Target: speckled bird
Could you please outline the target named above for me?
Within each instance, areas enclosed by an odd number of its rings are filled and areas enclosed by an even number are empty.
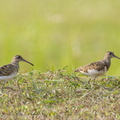
[[[0,81],[3,81],[8,82],[6,81],[13,79],[11,78],[15,77],[18,72],[19,68],[19,62],[22,61],[26,62],[32,65],[33,67],[34,65],[33,64],[24,59],[19,55],[15,55],[17,56],[14,56],[10,64],[5,65],[1,67],[0,68]]]
[[[106,73],[110,67],[111,63],[111,58],[116,58],[120,59],[120,58],[115,55],[114,54],[113,52],[109,51],[108,51],[105,56],[103,60],[96,62],[91,63],[87,65],[80,67],[75,70],[75,72],[79,72],[86,75],[93,77],[101,76],[102,75]]]

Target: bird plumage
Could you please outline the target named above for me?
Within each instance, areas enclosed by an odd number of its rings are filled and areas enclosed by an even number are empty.
[[[114,58],[112,57],[120,59],[119,57],[115,56],[113,52],[108,51],[105,56],[103,60],[91,63],[87,65],[80,67],[79,68],[75,70],[75,72],[79,72],[86,75],[95,77],[105,74],[108,70],[111,64],[111,58]]]
[[[10,64],[5,65],[1,67],[0,68],[0,81],[7,81],[11,79],[16,76],[17,73],[19,69],[19,62],[22,61],[26,62],[32,65],[33,65],[33,64],[24,59],[19,55],[16,55],[12,60]]]
[[[6,65],[5,65],[1,67],[0,68],[0,76],[8,76],[15,72],[18,72],[19,67],[16,65],[12,64],[8,64]]]

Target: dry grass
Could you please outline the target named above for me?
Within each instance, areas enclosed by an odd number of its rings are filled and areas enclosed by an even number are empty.
[[[98,78],[94,84],[91,82],[89,85],[87,82],[89,78],[87,77],[79,76],[74,73],[69,73],[69,71],[65,69],[60,69],[62,70],[54,71],[49,71],[45,73],[41,73],[38,71],[33,71],[27,74],[19,74],[14,80],[10,81],[6,84],[6,87],[10,87],[14,88],[14,91],[10,89],[4,89],[4,91],[0,96],[0,118],[4,120],[9,120],[9,119],[13,120],[17,119],[22,120],[33,120],[31,119],[38,120],[119,120],[120,118],[120,79],[115,77],[108,77]]]

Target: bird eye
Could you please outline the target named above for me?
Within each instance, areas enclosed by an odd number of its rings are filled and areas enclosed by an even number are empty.
[[[18,58],[21,58],[21,56],[18,56]]]
[[[16,58],[17,59],[21,58],[21,56],[19,55],[17,55]]]
[[[112,52],[108,53],[111,55],[112,55]]]

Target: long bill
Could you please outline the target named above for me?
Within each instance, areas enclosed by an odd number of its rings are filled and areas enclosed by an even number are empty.
[[[120,59],[120,58],[115,55],[114,56],[114,57]]]
[[[23,60],[23,61],[28,63],[33,66],[35,65],[33,64],[28,61],[24,59]]]

